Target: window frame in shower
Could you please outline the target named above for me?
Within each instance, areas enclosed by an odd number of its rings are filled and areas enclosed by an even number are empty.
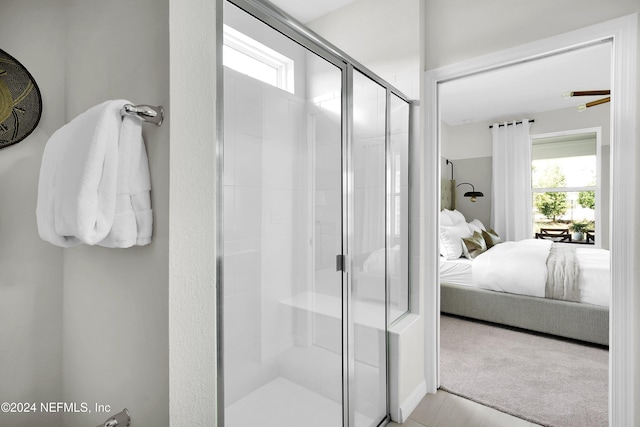
[[[357,70],[386,90],[385,141],[385,171],[386,177],[385,218],[386,234],[385,323],[387,332],[385,336],[386,364],[386,415],[379,425],[386,425],[390,420],[390,386],[389,339],[388,328],[393,321],[389,322],[389,286],[390,276],[388,250],[390,238],[390,205],[389,200],[392,196],[389,177],[390,171],[389,155],[390,137],[390,98],[392,94],[408,104],[409,109],[408,126],[411,135],[412,108],[416,105],[399,90],[348,55],[307,28],[285,12],[273,5],[268,5],[256,0],[216,0],[216,110],[216,164],[217,168],[216,203],[217,256],[216,260],[217,326],[217,426],[224,426],[224,416],[225,412],[223,339],[224,335],[224,270],[224,235],[223,231],[224,203],[224,120],[223,11],[223,2],[229,2],[338,68],[342,74],[342,112],[341,121],[342,135],[341,139],[342,153],[342,255],[350,255],[354,238],[353,210],[354,188],[352,173],[353,117],[353,71]],[[351,407],[353,392],[350,387],[355,377],[355,357],[353,351],[345,351],[354,348],[354,324],[350,307],[352,299],[352,277],[349,256],[342,276],[343,310],[342,316],[343,370],[343,426],[354,426],[354,411]],[[407,309],[396,321],[412,311],[410,278],[407,282]],[[411,203],[408,190],[407,227],[410,227]],[[407,172],[409,181],[411,174],[411,162],[407,161]],[[407,152],[410,153],[411,137],[409,136]],[[407,252],[408,264],[411,258]]]

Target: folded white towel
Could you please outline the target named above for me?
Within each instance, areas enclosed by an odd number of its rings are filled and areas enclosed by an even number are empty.
[[[41,167],[36,211],[38,230],[42,239],[59,246],[68,247],[83,243],[91,245],[99,244],[110,247],[123,247],[149,243],[151,235],[151,214],[149,198],[149,170],[140,125],[135,118],[129,117],[124,121],[120,114],[121,107],[130,101],[116,100],[102,103],[81,114],[53,134],[45,147]],[[134,218],[139,213],[144,219],[139,226],[132,227],[124,218],[132,216],[127,204],[131,205],[132,196],[137,197],[141,194],[143,208],[132,209]],[[126,146],[128,140],[132,141],[132,146]],[[127,152],[131,152],[135,159],[130,158]],[[138,228],[142,237],[138,240]],[[116,222],[116,208],[119,218]]]
[[[152,214],[150,198],[150,179],[147,154],[142,136],[142,130],[141,121],[135,117],[124,116],[120,130],[119,145],[116,207],[113,225],[105,239],[98,243],[102,246],[114,248],[124,248],[136,245],[141,246],[151,243],[152,223]]]

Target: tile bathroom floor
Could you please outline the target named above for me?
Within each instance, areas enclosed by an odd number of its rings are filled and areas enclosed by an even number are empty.
[[[388,425],[392,427],[535,427],[539,425],[507,414],[452,394],[440,390],[435,394],[429,394],[421,401],[405,423],[399,424],[393,422]]]

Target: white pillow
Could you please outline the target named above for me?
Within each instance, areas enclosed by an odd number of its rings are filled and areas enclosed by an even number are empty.
[[[462,254],[462,239],[453,234],[447,227],[441,227],[439,238],[440,255],[446,259],[451,260],[459,258]]]
[[[440,212],[440,225],[443,226],[452,226],[456,224],[451,216],[452,211],[445,209]]]
[[[466,222],[464,215],[460,212],[456,210],[449,210],[445,209],[440,212],[440,226],[450,226],[455,225],[461,222]]]
[[[473,233],[466,222],[462,222],[452,226],[441,226],[439,239],[440,241],[440,253],[445,259],[450,260],[459,258],[462,254],[463,250],[462,245],[462,238],[472,237]]]
[[[482,231],[486,231],[486,229],[482,222],[477,219],[475,219],[467,224],[470,226],[471,231],[476,231],[482,235]]]
[[[460,211],[454,210],[449,212],[451,213],[449,214],[455,224],[462,223],[466,223],[466,220],[464,216]]]

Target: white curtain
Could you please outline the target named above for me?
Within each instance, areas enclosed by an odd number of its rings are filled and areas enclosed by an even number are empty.
[[[499,235],[504,240],[516,241],[532,237],[531,165],[530,123],[528,119],[523,119],[520,124],[512,123],[494,124],[492,128],[493,145],[492,152],[493,156],[492,165],[492,208],[491,221],[492,227]]]

